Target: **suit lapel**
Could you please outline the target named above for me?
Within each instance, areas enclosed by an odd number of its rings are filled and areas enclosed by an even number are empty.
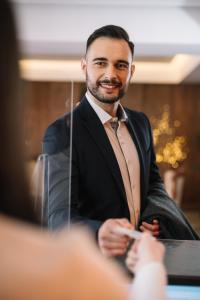
[[[126,198],[125,193],[125,191],[121,174],[118,163],[116,159],[115,155],[109,140],[104,128],[99,118],[96,113],[90,105],[86,98],[84,98],[81,102],[80,106],[80,110],[81,118],[83,122],[85,127],[89,133],[94,142],[98,147],[103,156],[107,166],[119,189],[123,197]]]

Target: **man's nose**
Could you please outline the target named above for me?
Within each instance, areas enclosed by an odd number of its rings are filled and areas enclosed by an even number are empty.
[[[116,68],[112,65],[108,65],[105,71],[105,78],[110,79],[117,78]]]

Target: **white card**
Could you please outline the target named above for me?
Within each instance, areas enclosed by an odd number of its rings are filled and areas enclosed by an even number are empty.
[[[129,236],[130,237],[134,239],[140,239],[141,237],[141,235],[142,233],[138,231],[129,229],[124,227],[117,226],[114,231],[118,234],[123,235]]]

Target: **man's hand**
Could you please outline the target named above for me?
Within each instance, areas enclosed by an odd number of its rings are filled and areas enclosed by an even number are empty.
[[[115,232],[115,228],[118,226],[125,227],[125,228],[134,229],[134,227],[128,220],[124,218],[125,219],[109,219],[104,222],[100,228],[98,234],[98,242],[101,252],[106,256],[118,256],[123,255],[126,251],[130,239],[129,237],[120,235]]]
[[[141,224],[140,229],[142,232],[150,232],[154,237],[158,237],[159,235],[160,227],[159,229],[159,224],[158,220],[153,220],[153,224],[150,224],[146,222],[142,222],[142,226]]]

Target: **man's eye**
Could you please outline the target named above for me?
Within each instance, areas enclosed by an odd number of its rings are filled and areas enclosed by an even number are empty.
[[[94,63],[98,66],[105,66],[106,64],[106,63],[102,61],[98,61]]]
[[[117,66],[118,69],[123,70],[128,68],[127,64],[123,63],[118,63]]]

